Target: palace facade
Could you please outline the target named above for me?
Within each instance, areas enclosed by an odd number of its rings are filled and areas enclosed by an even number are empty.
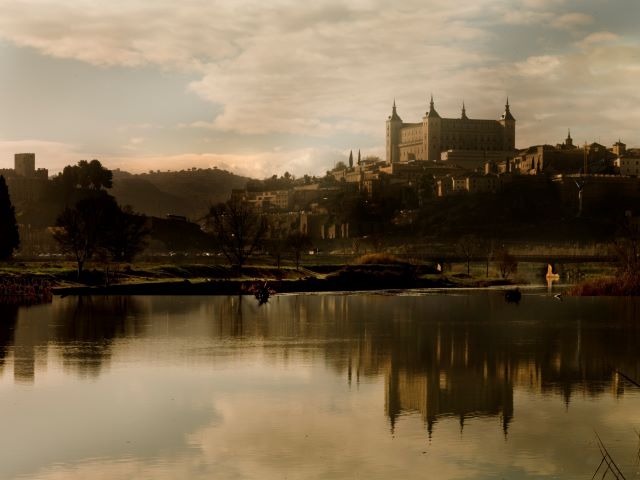
[[[388,163],[408,162],[414,160],[423,160],[436,161],[441,160],[443,152],[457,151],[494,158],[505,152],[513,153],[515,149],[515,119],[510,111],[508,98],[501,118],[496,120],[480,119],[469,119],[463,102],[461,118],[442,118],[435,109],[432,96],[429,108],[420,123],[404,123],[398,114],[394,100],[392,112],[386,123],[386,159]]]

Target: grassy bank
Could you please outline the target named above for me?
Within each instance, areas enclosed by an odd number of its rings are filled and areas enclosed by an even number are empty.
[[[603,276],[594,278],[580,283],[569,290],[569,295],[578,296],[636,296],[640,295],[640,274],[636,273],[623,273],[616,276]]]
[[[241,293],[253,282],[268,281],[278,292],[345,291],[383,289],[481,287],[528,282],[520,277],[513,279],[502,279],[495,275],[487,276],[483,268],[472,269],[471,275],[461,272],[462,268],[452,268],[449,264],[446,273],[439,272],[434,264],[412,262],[385,254],[369,254],[353,260],[347,265],[338,263],[317,265],[309,263],[296,269],[292,266],[247,265],[240,272],[227,266],[216,264],[157,263],[143,262],[119,268],[109,282],[105,281],[104,267],[96,264],[87,269],[79,281],[73,262],[16,262],[0,265],[0,277],[35,277],[47,279],[61,293],[72,294],[87,293],[158,294],[218,294]]]

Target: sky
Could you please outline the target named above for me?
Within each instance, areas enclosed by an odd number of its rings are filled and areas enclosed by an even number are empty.
[[[463,99],[470,118],[500,118],[507,95],[516,122],[516,147],[563,142],[569,128],[576,143],[597,141],[609,146],[618,140],[640,148],[640,29],[640,2],[634,0],[405,0],[393,3],[379,0],[322,1],[272,0],[0,0],[0,168],[12,168],[14,152],[35,152],[37,165],[54,172],[81,159],[99,158],[107,167],[136,172],[216,167],[259,178],[289,172],[295,175],[322,174],[353,151],[384,157],[385,121],[395,100],[404,122],[420,122],[431,94],[442,117],[458,118]]]

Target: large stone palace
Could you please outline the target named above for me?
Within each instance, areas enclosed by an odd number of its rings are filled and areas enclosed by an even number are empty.
[[[458,152],[468,157],[497,157],[506,152],[511,153],[515,152],[515,119],[510,111],[508,99],[506,103],[504,112],[499,120],[477,119],[469,119],[463,102],[460,118],[442,118],[435,109],[432,96],[430,105],[421,122],[415,123],[404,123],[397,112],[394,100],[392,112],[386,123],[386,159],[388,163],[407,162],[413,160],[425,160],[434,161],[445,159],[443,152]]]

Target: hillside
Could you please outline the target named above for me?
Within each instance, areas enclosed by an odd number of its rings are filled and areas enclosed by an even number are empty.
[[[236,175],[224,170],[216,169],[198,169],[172,172],[157,172],[141,174],[132,174],[119,170],[113,171],[113,187],[111,191],[121,205],[130,205],[137,211],[148,215],[161,216],[168,214],[183,215],[193,219],[198,219],[206,213],[210,205],[227,200],[230,196],[232,189],[244,188],[249,178]]]

